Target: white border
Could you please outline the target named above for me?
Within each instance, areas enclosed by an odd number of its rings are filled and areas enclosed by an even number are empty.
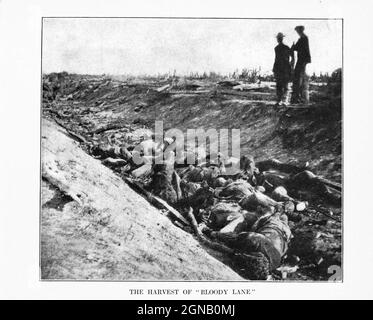
[[[128,288],[200,288],[226,289],[231,288],[248,288],[256,290],[251,296],[205,296],[210,299],[293,299],[372,298],[371,287],[372,282],[369,272],[373,266],[373,252],[370,247],[373,222],[370,206],[371,182],[370,156],[372,107],[371,103],[372,37],[371,0],[340,1],[246,1],[158,1],[36,1],[2,0],[0,4],[0,38],[1,42],[0,59],[0,108],[1,132],[0,182],[0,298],[45,299],[159,299],[159,296],[130,296]],[[344,18],[344,226],[344,283],[196,283],[154,283],[52,282],[39,282],[39,157],[40,77],[40,29],[42,16],[155,16],[196,17],[337,18]],[[166,298],[199,299],[200,295],[188,296],[170,296]]]

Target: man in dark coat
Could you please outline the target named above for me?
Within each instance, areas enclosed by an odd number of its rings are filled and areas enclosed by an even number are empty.
[[[279,32],[276,37],[278,44],[275,48],[275,60],[273,68],[274,75],[276,80],[277,104],[280,105],[288,105],[288,86],[291,76],[292,65],[293,59],[293,53],[289,47],[283,43],[284,34]]]
[[[295,103],[308,102],[308,96],[301,96],[307,89],[307,84],[306,65],[311,62],[311,58],[309,46],[309,41],[307,37],[304,32],[304,26],[296,26],[295,29],[299,36],[298,42],[291,47],[292,52],[297,51],[297,61],[294,72],[292,102]],[[305,101],[302,101],[302,97]]]

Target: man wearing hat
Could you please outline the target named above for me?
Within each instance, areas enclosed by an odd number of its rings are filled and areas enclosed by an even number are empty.
[[[274,75],[276,80],[277,105],[288,105],[288,86],[291,76],[292,65],[293,59],[293,53],[289,47],[283,43],[284,34],[280,32],[276,37],[278,44],[275,48],[275,60],[273,68]]]
[[[308,103],[308,94],[306,97],[302,96],[303,92],[307,91],[307,84],[306,65],[311,62],[311,57],[310,53],[308,37],[304,34],[304,26],[296,26],[295,30],[299,36],[298,42],[291,47],[292,52],[297,51],[297,62],[294,71],[293,87],[293,91],[292,102],[297,103],[301,103],[303,97]]]

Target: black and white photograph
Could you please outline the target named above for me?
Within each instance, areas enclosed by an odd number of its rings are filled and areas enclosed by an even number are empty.
[[[0,0],[0,135],[1,139],[0,178],[0,300],[94,300],[94,307],[84,306],[84,318],[90,311],[110,318],[111,305],[95,304],[99,300],[119,300],[124,317],[140,319],[203,316],[242,318],[247,310],[251,316],[253,300],[287,300],[273,308],[263,303],[257,310],[297,313],[292,304],[296,300],[321,300],[372,299],[373,252],[370,248],[373,220],[370,207],[372,172],[370,168],[373,112],[371,93],[373,54],[371,3],[367,0],[289,0],[285,1],[215,0],[64,0]],[[299,314],[327,315],[318,308],[303,305]],[[70,313],[72,309],[55,306],[59,314]],[[333,313],[340,308],[335,305],[327,310]]]
[[[41,200],[41,280],[197,280],[342,281],[342,176],[342,19],[272,19],[112,18],[45,18],[42,27]]]

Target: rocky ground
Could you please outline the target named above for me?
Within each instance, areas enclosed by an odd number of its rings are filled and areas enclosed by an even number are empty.
[[[65,129],[86,153],[95,156],[94,151],[97,146],[101,148],[118,146],[122,144],[135,145],[151,134],[155,120],[163,120],[165,129],[176,127],[182,130],[193,128],[241,128],[241,154],[250,154],[257,161],[273,159],[302,166],[308,162],[308,169],[321,177],[340,183],[342,179],[341,135],[341,108],[340,93],[333,83],[323,86],[311,85],[311,106],[305,107],[277,108],[274,103],[275,97],[273,83],[263,83],[240,88],[227,81],[169,79],[137,79],[125,80],[102,76],[71,75],[63,73],[43,76],[43,101],[42,110],[43,118],[52,120]],[[295,219],[289,222],[294,237],[291,241],[287,259],[283,262],[283,269],[273,273],[272,279],[309,280],[327,280],[330,276],[327,269],[333,265],[341,266],[342,226],[342,211],[340,205],[327,203],[321,199],[313,199],[310,206]],[[54,196],[48,200],[48,206],[63,207],[66,200],[62,193],[61,197]],[[42,223],[58,219],[42,208]],[[59,188],[49,181],[49,185],[43,185],[43,198],[48,199],[48,189]],[[113,172],[120,177],[127,177],[126,168],[114,168]],[[64,219],[66,223],[72,223],[75,211],[71,209]],[[41,261],[46,265],[45,270],[51,270],[50,253]],[[50,236],[46,242],[55,240]]]

